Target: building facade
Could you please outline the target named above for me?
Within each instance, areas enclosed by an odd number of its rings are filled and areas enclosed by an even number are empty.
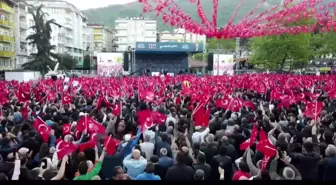
[[[32,5],[36,7],[40,5],[45,5],[41,10],[49,15],[45,17],[47,21],[54,18],[57,25],[52,25],[52,33],[51,44],[56,46],[55,53],[66,53],[70,55],[79,63],[83,63],[84,53],[86,49],[83,44],[84,42],[84,29],[86,25],[86,18],[83,13],[79,10],[73,5],[65,1],[53,0],[43,0],[39,1],[26,1],[27,4]],[[31,23],[34,24],[34,22]]]
[[[113,30],[100,24],[87,24],[87,25],[84,29],[85,40],[84,41],[84,47],[91,55],[96,56],[97,53],[102,52],[110,52],[115,51],[114,32]]]
[[[117,46],[117,51],[123,52],[124,51],[128,50],[129,46],[133,48],[135,48],[136,41],[137,42],[156,42],[157,36],[157,21],[155,20],[149,20],[142,17],[125,17],[127,18],[123,18],[115,20],[115,29],[116,33],[115,37]]]
[[[0,70],[6,70],[15,68],[15,44],[14,33],[15,35],[14,26],[14,20],[15,14],[14,7],[14,3],[10,1],[1,0],[0,3]]]
[[[15,49],[16,53],[15,62],[15,67],[13,68],[21,68],[22,64],[23,64],[27,62],[31,59],[30,53],[36,53],[37,51],[35,47],[27,43],[30,42],[26,40],[27,36],[33,34],[34,32],[33,30],[28,28],[34,25],[34,21],[32,16],[30,12],[34,11],[27,3],[23,2],[18,2],[15,7],[15,22],[17,23],[15,26]]]
[[[174,29],[174,31],[172,33],[168,31],[164,31],[159,34],[159,41],[162,42],[182,42],[193,43],[202,43],[205,47],[206,43],[206,37],[205,35],[201,35],[188,32],[187,33],[185,29]]]

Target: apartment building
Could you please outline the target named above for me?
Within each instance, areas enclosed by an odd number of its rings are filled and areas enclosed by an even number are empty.
[[[87,48],[90,55],[96,56],[97,53],[102,52],[110,52],[115,51],[114,32],[113,30],[100,24],[86,24],[88,25],[84,27],[84,41],[83,45],[86,51]]]
[[[30,12],[34,11],[32,7],[28,6],[28,4],[24,2],[19,2],[15,5],[14,10],[15,8],[15,14],[14,19],[16,24],[15,25],[15,52],[16,50],[15,64],[14,68],[21,68],[22,64],[26,63],[27,62],[31,59],[32,59],[31,54],[37,52],[36,48],[31,45],[28,44],[29,41],[26,40],[27,36],[33,34],[34,32],[33,30],[28,28],[34,25],[34,21],[32,16]]]
[[[15,43],[14,34],[14,18],[15,12],[13,6],[14,8],[14,3],[11,1],[4,0],[0,0],[0,70],[4,70],[13,69],[15,66],[15,52],[14,47]]]
[[[190,32],[186,32],[186,30],[184,29],[174,29],[174,32],[164,31],[159,34],[159,41],[162,42],[179,42],[198,43],[203,43],[204,47],[206,44],[206,36],[204,35],[195,34]]]
[[[122,18],[115,20],[115,25],[116,35],[115,35],[117,47],[117,51],[123,51],[127,50],[130,45],[133,49],[135,47],[135,43],[138,42],[156,42],[157,34],[157,22],[156,20],[152,20],[146,19],[142,17],[125,17],[127,18]]]
[[[83,63],[83,56],[86,49],[83,45],[84,41],[84,28],[86,25],[86,18],[82,12],[73,5],[65,1],[57,0],[42,0],[36,1],[26,1],[27,4],[36,6],[43,5],[42,11],[48,14],[46,17],[47,20],[54,19],[58,25],[52,25],[52,33],[51,44],[56,45],[55,53],[66,53],[71,55],[79,63]]]

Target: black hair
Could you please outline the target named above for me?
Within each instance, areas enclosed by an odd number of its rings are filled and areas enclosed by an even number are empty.
[[[186,157],[184,153],[180,151],[177,153],[176,160],[178,164],[185,164],[186,160]]]
[[[226,155],[227,151],[227,147],[223,145],[219,148],[219,154],[222,156]]]
[[[149,162],[146,167],[145,172],[148,173],[154,173],[155,171],[155,167],[153,163],[151,162]]]
[[[47,170],[42,174],[44,175],[42,175],[44,180],[50,180],[56,176],[57,175],[57,171],[49,169]]]
[[[78,171],[80,174],[81,175],[87,174],[88,170],[88,166],[86,161],[81,161],[78,167]]]
[[[206,158],[205,154],[200,152],[197,157],[197,159],[200,163],[204,164],[206,162]]]

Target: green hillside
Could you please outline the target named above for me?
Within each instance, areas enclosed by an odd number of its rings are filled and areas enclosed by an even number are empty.
[[[142,12],[142,4],[138,3],[131,3],[133,4],[121,5],[115,5],[102,8],[86,10],[82,12],[88,17],[90,23],[101,23],[107,26],[112,27],[114,26],[114,20],[118,18],[140,16]],[[218,20],[219,26],[224,26],[228,21],[231,17],[235,9],[239,2],[239,0],[232,1],[226,0],[220,0],[219,4],[218,13]],[[188,14],[192,16],[195,20],[199,20],[197,13],[197,9],[196,5],[191,4],[188,0],[180,0],[176,1],[180,8],[184,10]],[[245,16],[248,13],[261,1],[259,0],[247,0],[249,1],[244,1],[244,3],[239,10],[237,16],[235,20],[239,20]],[[212,13],[213,7],[211,0],[201,0],[201,2],[208,19],[212,19]],[[163,23],[161,17],[157,17],[159,31],[168,30],[173,29],[168,25]],[[155,14],[143,14],[144,17],[156,19]],[[265,9],[265,5],[256,11],[260,12]]]
[[[101,23],[105,25],[113,28],[115,19],[119,18],[140,16],[142,12],[142,4],[138,3],[133,3],[125,5],[115,5],[102,8],[86,10],[82,12],[88,17],[90,23]],[[218,17],[218,26],[225,26],[232,16],[234,12],[237,5],[239,4],[240,0],[219,0]],[[243,4],[240,8],[235,19],[235,22],[239,21],[253,9],[257,5],[262,1],[260,0],[244,0]],[[197,13],[197,7],[195,4],[191,4],[188,0],[175,0],[179,7],[192,17],[195,20],[199,20]],[[168,30],[172,30],[171,25],[164,24],[161,17],[156,18],[154,14],[149,14],[147,13],[142,16],[149,18],[156,19],[158,20],[158,31]],[[209,20],[212,19],[212,13],[213,9],[212,0],[201,0],[201,3],[207,16]],[[255,11],[255,12],[251,17],[255,16],[259,13],[277,4],[280,4],[281,0],[266,0],[267,4],[265,4]],[[323,3],[324,4],[334,1],[332,0],[324,0]],[[334,10],[331,10],[332,15]],[[302,0],[296,0],[299,2]]]

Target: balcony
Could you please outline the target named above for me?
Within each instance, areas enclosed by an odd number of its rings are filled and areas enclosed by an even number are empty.
[[[128,28],[129,27],[125,26],[116,25],[115,28],[117,30],[127,30]]]
[[[14,9],[6,4],[2,2],[0,4],[0,11],[1,11],[5,13],[14,14]]]
[[[66,14],[65,17],[65,18],[67,21],[71,21],[72,20],[72,16],[70,14]]]
[[[27,23],[23,21],[20,21],[19,25],[20,23],[19,27],[20,25],[20,29],[27,30],[28,28]]]
[[[0,35],[0,41],[5,42],[11,43],[15,41],[14,37],[4,35]]]
[[[3,27],[8,28],[12,28],[13,26],[13,22],[1,19],[0,20],[0,26]]]
[[[25,35],[20,35],[20,42],[27,43],[27,39],[26,41],[27,36]]]
[[[28,56],[29,55],[27,49],[20,49],[17,53],[17,55],[26,56]]]
[[[67,29],[71,29],[72,30],[73,29],[73,25],[69,22],[68,22],[64,24],[64,27]]]
[[[8,58],[13,57],[15,56],[15,52],[11,51],[0,51],[0,57]]]
[[[66,33],[65,36],[65,38],[73,39],[73,35],[70,33]]]

